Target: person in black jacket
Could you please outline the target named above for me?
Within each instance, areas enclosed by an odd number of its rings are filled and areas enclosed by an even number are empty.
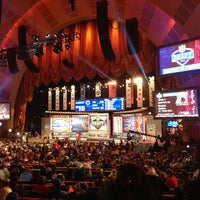
[[[54,185],[53,187],[49,192],[48,197],[49,195],[49,200],[57,199],[61,199],[65,200],[70,198],[69,197],[67,191],[63,190],[62,187],[61,183],[62,183],[61,179],[59,178],[58,178],[53,181]]]

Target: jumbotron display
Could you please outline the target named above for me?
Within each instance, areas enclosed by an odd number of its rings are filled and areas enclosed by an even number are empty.
[[[75,111],[80,112],[89,111],[87,112],[94,111],[119,111],[124,110],[124,98],[119,98],[119,97],[117,98],[102,98],[98,99],[82,100],[76,100],[75,103]]]
[[[169,90],[165,90],[155,91],[154,94],[154,118],[156,119],[169,118],[198,118],[199,116],[199,101],[198,90],[197,88],[195,89],[183,89]]]
[[[192,72],[199,71],[200,69],[200,39],[189,39],[191,40],[187,40],[169,45],[159,47],[158,50],[158,68],[159,76],[174,75],[181,74],[179,73]]]
[[[11,118],[11,104],[8,102],[0,102],[0,120],[10,120]]]

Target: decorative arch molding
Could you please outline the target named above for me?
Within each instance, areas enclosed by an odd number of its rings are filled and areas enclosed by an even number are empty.
[[[54,53],[51,46],[44,49],[44,55],[40,57],[33,56],[33,60],[35,64],[40,69],[39,73],[34,73],[27,69],[25,72],[19,88],[15,106],[15,117],[14,126],[18,126],[21,123],[25,123],[26,104],[32,100],[34,91],[34,87],[38,87],[42,84],[47,86],[52,82],[56,84],[63,80],[69,83],[71,79],[80,80],[85,77],[91,80],[96,76],[104,78],[111,74],[114,77],[118,78],[126,73],[131,76],[133,76],[143,67],[146,74],[154,72],[156,64],[156,49],[152,42],[147,37],[145,33],[139,31],[140,39],[140,50],[139,54],[129,56],[126,44],[125,31],[123,27],[122,28],[114,29],[110,28],[110,37],[116,57],[115,62],[107,61],[104,57],[100,45],[97,28],[96,20],[91,21],[83,22],[70,26],[71,30],[80,32],[81,39],[70,43],[70,49],[66,50],[63,43],[63,51],[58,54]],[[75,65],[73,68],[67,68],[61,61],[66,58]]]

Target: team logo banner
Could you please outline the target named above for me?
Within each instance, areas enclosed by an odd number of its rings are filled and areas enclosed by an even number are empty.
[[[149,78],[149,107],[153,107],[153,91],[155,91],[155,80],[154,76],[150,77]]]
[[[72,85],[71,88],[71,110],[75,110],[75,85]]]
[[[60,104],[60,92],[59,87],[56,87],[55,92],[55,110],[59,110]]]
[[[80,87],[80,99],[85,99],[86,95],[86,84],[81,84]]]
[[[48,91],[48,110],[51,111],[52,109],[52,88],[49,88]]]
[[[143,107],[143,86],[142,82],[138,82],[137,85],[137,107]]]
[[[101,82],[97,82],[95,86],[95,97],[101,97],[101,86],[102,86]]]
[[[63,93],[63,110],[67,110],[67,88],[65,85],[62,89]]]
[[[132,93],[133,95],[132,90],[132,84],[131,79],[126,79],[126,108],[131,108],[132,104],[133,97]]]
[[[112,83],[114,84],[110,83],[109,86],[109,98],[116,98],[117,94],[117,87],[116,83]]]

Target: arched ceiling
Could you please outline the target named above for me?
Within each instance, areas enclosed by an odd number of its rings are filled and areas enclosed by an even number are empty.
[[[137,17],[139,24],[139,29],[147,34],[147,36],[155,46],[157,46],[189,38],[200,36],[200,28],[199,24],[200,12],[200,0],[130,0],[108,0],[108,17],[111,19],[116,19],[123,22],[128,18]],[[1,48],[6,49],[18,46],[17,31],[19,25],[25,25],[28,27],[27,31],[28,33],[27,42],[32,42],[32,35],[34,34],[43,37],[49,33],[56,33],[68,25],[85,20],[96,18],[96,0],[74,0],[74,10],[71,9],[71,5],[68,0],[18,0],[2,0],[2,4],[0,28],[0,42]],[[18,59],[18,65],[20,68],[20,72],[16,74],[12,75],[7,67],[0,67],[0,100],[14,102],[19,85],[25,69],[23,62]]]

